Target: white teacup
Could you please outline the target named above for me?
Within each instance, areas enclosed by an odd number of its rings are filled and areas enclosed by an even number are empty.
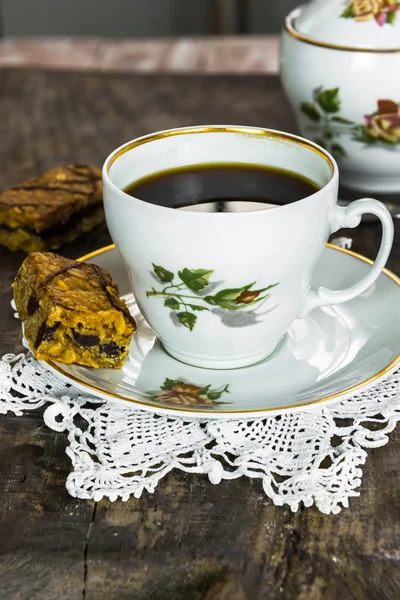
[[[374,199],[357,200],[345,209],[337,205],[338,169],[334,159],[322,148],[300,137],[266,129],[234,126],[203,126],[165,131],[138,138],[118,148],[106,160],[103,169],[104,199],[108,227],[128,272],[132,288],[140,309],[169,354],[186,363],[201,367],[222,369],[246,366],[263,360],[273,352],[293,321],[320,306],[345,302],[364,292],[376,279],[387,261],[393,239],[393,223],[385,206]],[[226,213],[211,213],[160,207],[133,197],[123,191],[128,185],[148,175],[180,166],[209,163],[238,163],[243,162],[286,169],[314,181],[321,190],[303,199],[284,206],[254,211]],[[342,227],[357,227],[364,213],[372,213],[381,220],[383,228],[381,248],[374,265],[363,280],[344,290],[310,289],[312,272],[330,234]]]

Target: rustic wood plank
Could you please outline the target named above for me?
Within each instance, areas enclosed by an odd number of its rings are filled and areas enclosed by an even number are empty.
[[[393,434],[390,446],[372,452],[368,460],[361,498],[353,500],[350,508],[337,516],[324,516],[315,509],[303,509],[294,515],[286,508],[276,509],[263,495],[257,482],[244,480],[224,482],[214,487],[204,478],[175,474],[162,482],[153,496],[123,504],[99,503],[88,555],[88,599],[107,600],[113,591],[112,574],[120,573],[121,578],[130,574],[118,590],[124,600],[128,599],[133,584],[137,599],[179,600],[189,598],[244,598],[334,600],[338,598],[375,600],[381,598],[396,600],[400,586],[398,546],[399,525],[392,507],[398,505],[397,490],[400,483],[398,468],[395,464],[400,448],[400,434]]]
[[[67,494],[65,487],[65,477],[69,469],[69,461],[65,453],[66,440],[63,435],[56,435],[45,427],[40,413],[16,418],[2,418],[0,424],[0,453],[2,458],[0,472],[0,577],[1,597],[5,599],[31,600],[35,599],[52,600],[57,597],[76,599],[81,598],[84,581],[85,550],[87,543],[87,534],[93,511],[93,503],[77,502]]]
[[[216,73],[269,74],[278,72],[279,36],[273,35],[255,36],[222,36],[202,38],[195,38],[124,40],[65,38],[52,39],[40,38],[8,38],[0,41],[0,67],[32,67],[37,68],[137,72]]]
[[[370,451],[359,498],[351,500],[350,507],[337,516],[323,516],[314,507],[292,514],[288,508],[276,508],[265,496],[258,480],[241,479],[212,486],[206,477],[173,472],[161,482],[155,493],[126,503],[103,501],[96,504],[69,498],[64,486],[71,465],[64,451],[66,444],[65,434],[56,434],[45,427],[39,412],[20,417],[0,417],[0,595],[8,600],[51,600],[55,598],[97,600],[256,600],[398,600],[400,595],[399,542],[400,432],[394,431],[388,446]],[[5,187],[59,163],[87,161],[100,166],[108,153],[123,141],[156,129],[210,122],[229,122],[295,130],[294,121],[276,78],[254,77],[129,76],[13,70],[0,72],[0,186]],[[25,255],[0,249],[0,352],[21,352],[19,327],[9,307],[11,281]],[[354,238],[354,250],[374,257],[380,236],[380,225],[369,223],[344,234]],[[61,250],[64,255],[76,257],[110,242],[105,226]],[[400,273],[400,221],[396,222],[396,245],[390,260],[390,268]]]

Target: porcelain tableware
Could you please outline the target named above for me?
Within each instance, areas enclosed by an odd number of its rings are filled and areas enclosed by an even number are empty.
[[[301,134],[325,147],[337,160],[340,172],[341,184],[360,191],[391,193],[400,191],[400,76],[400,3],[390,0],[314,0],[295,9],[287,16],[281,44],[281,76],[284,89],[295,113]]]
[[[293,323],[279,350],[269,360],[257,365],[237,370],[209,370],[185,365],[167,354],[138,310],[122,260],[114,246],[93,253],[84,259],[99,265],[110,271],[138,324],[138,330],[132,340],[129,355],[122,370],[104,369],[92,369],[76,365],[48,363],[50,368],[66,381],[86,392],[122,403],[131,402],[139,408],[153,412],[185,417],[212,418],[239,418],[288,413],[336,400],[361,391],[377,382],[399,366],[400,356],[400,278],[385,270],[368,290],[350,302],[332,307],[318,308],[306,317]],[[347,251],[328,246],[323,251],[314,271],[312,285],[342,288],[371,272],[371,261]]]
[[[272,130],[231,126],[204,126],[160,132],[129,142],[112,153],[106,161],[103,170],[105,212],[110,233],[126,266],[132,289],[141,312],[158,336],[169,355],[189,364],[207,368],[226,369],[246,366],[263,360],[275,350],[295,318],[305,316],[318,306],[345,302],[364,292],[375,280],[386,262],[393,241],[393,223],[385,206],[373,199],[358,200],[346,208],[337,206],[338,172],[336,163],[326,151],[305,139]],[[315,182],[320,189],[309,197],[283,206],[256,211],[225,213],[192,212],[158,206],[130,196],[123,191],[128,184],[152,173],[189,164],[244,162],[291,170]],[[347,288],[338,291],[325,288],[309,289],[315,265],[330,234],[342,227],[357,227],[364,213],[372,213],[381,220],[383,227],[382,244],[374,266],[361,281],[354,279]]]

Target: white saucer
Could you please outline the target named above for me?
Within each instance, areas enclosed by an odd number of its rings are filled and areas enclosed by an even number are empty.
[[[394,370],[400,361],[400,279],[386,269],[371,288],[361,296],[345,304],[316,310],[304,319],[295,321],[280,346],[270,358],[260,364],[236,370],[211,370],[193,367],[183,364],[166,354],[140,313],[129,289],[129,282],[118,252],[112,245],[87,255],[82,260],[95,263],[107,269],[116,281],[138,325],[137,333],[133,336],[129,355],[122,370],[95,369],[74,365],[48,363],[49,367],[63,379],[84,391],[106,399],[134,403],[139,408],[158,413],[170,413],[176,416],[206,418],[245,418],[297,411],[311,405],[325,403],[344,397],[373,384]],[[372,263],[360,255],[328,245],[315,271],[313,287],[323,286],[335,289],[342,289],[362,278]]]

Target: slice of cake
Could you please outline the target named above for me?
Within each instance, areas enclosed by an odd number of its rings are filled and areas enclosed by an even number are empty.
[[[0,243],[11,250],[22,250],[27,252],[54,249],[70,241],[104,221],[104,214],[102,192],[101,170],[87,165],[71,165],[52,169],[39,176],[0,193]]]
[[[68,259],[53,253],[34,252],[28,255],[21,267],[13,284],[15,302],[20,318],[24,323],[25,336],[33,353],[38,359],[80,364],[93,367],[104,367],[121,368],[129,350],[130,339],[136,328],[135,322],[130,313],[124,300],[119,298],[118,287],[107,271],[96,265],[83,263]]]

